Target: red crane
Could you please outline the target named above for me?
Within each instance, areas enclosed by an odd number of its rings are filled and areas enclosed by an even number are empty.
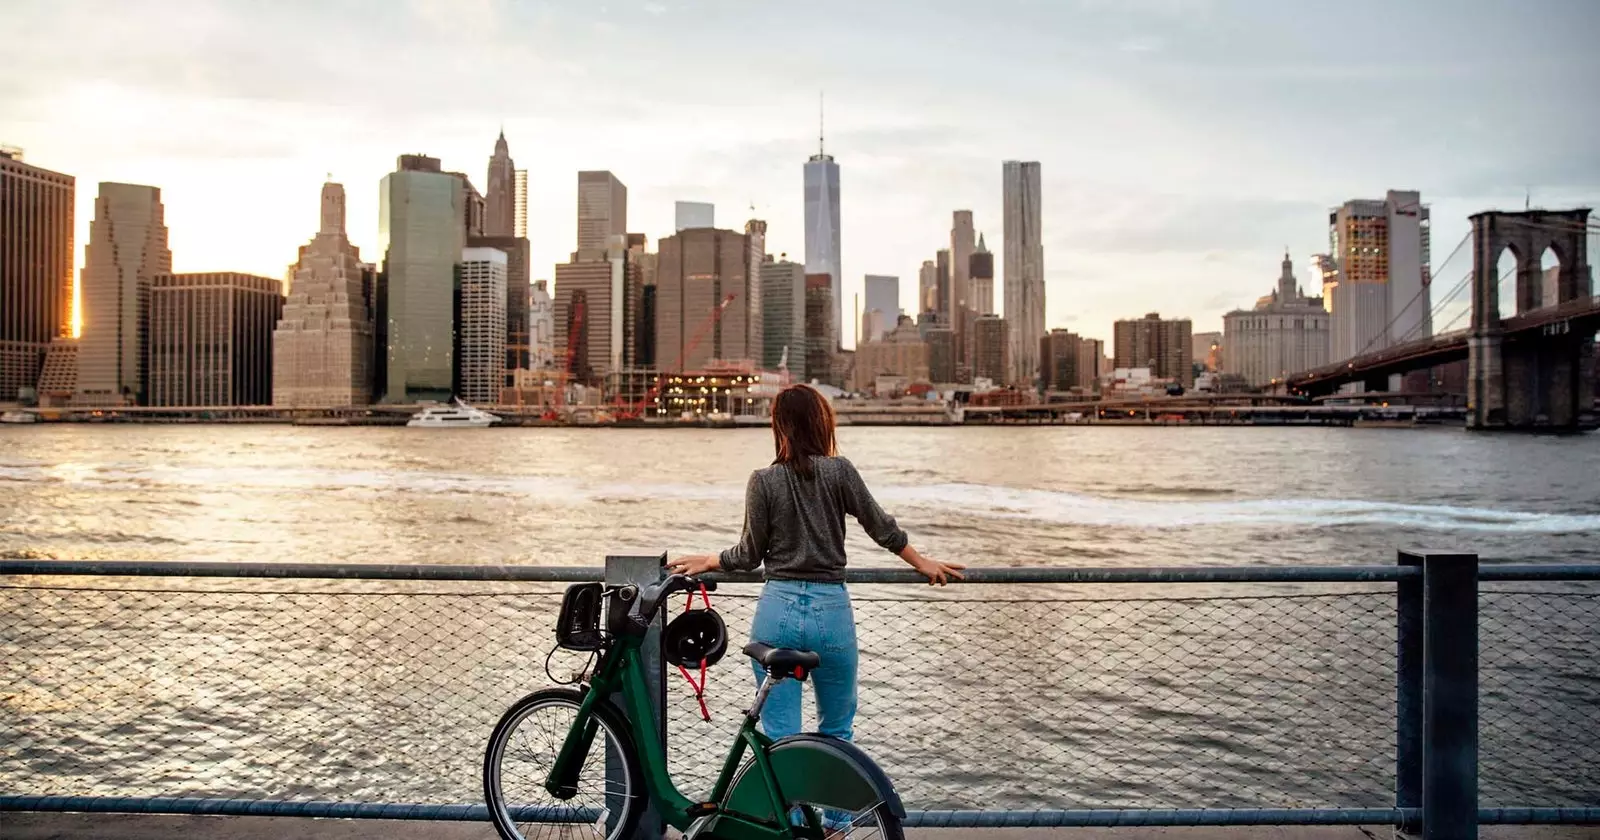
[[[738,296],[730,293],[719,303],[701,324],[681,350],[671,370],[681,372],[685,359],[719,321],[726,310]],[[653,401],[659,392],[664,375],[658,374],[655,382],[646,393],[644,397],[636,403],[626,404],[617,412],[617,419],[635,420],[641,417],[647,405]]]

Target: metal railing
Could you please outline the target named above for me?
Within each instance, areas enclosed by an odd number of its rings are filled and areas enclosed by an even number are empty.
[[[1481,823],[1600,823],[1600,675],[1600,566],[1480,566],[1474,556],[1404,553],[1396,566],[970,570],[968,584],[930,590],[909,570],[862,569],[850,571],[862,664],[857,740],[894,778],[918,826],[1392,824],[1442,837]],[[483,745],[495,720],[514,699],[543,685],[562,582],[658,574],[656,558],[609,558],[605,568],[0,561],[0,809],[484,820],[479,778]],[[755,683],[745,663],[733,654],[711,673],[711,725],[677,676],[666,682],[670,762],[686,791],[708,781]],[[730,576],[714,600],[736,641],[746,635],[758,591],[750,577]],[[559,652],[547,664],[558,677],[582,665],[578,655]]]

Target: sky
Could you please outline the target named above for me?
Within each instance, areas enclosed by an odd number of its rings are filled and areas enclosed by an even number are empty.
[[[77,177],[77,261],[81,265],[98,181],[160,186],[176,271],[242,271],[280,277],[316,229],[320,186],[329,176],[347,186],[350,237],[376,262],[378,184],[402,153],[429,153],[486,188],[487,163],[502,126],[517,167],[529,170],[533,277],[547,279],[575,246],[577,171],[609,168],[629,187],[629,228],[655,240],[672,232],[674,200],[713,201],[719,226],[739,229],[750,216],[767,220],[769,252],[803,255],[802,163],[818,148],[818,95],[826,99],[826,147],[840,165],[846,311],[865,274],[899,275],[902,307],[914,308],[918,266],[948,244],[952,210],[970,208],[992,251],[1002,254],[1001,161],[1041,161],[1047,324],[1110,340],[1113,320],[1152,312],[1193,319],[1195,331],[1221,330],[1221,316],[1272,289],[1286,248],[1311,293],[1309,255],[1327,250],[1327,211],[1350,198],[1381,198],[1387,189],[1419,189],[1432,214],[1436,300],[1469,270],[1470,248],[1445,262],[1479,210],[1590,205],[1600,200],[1600,3],[1593,0],[1344,0],[809,0],[805,3],[662,0],[70,0],[7,0],[0,35],[0,143],[24,148],[26,161]]]

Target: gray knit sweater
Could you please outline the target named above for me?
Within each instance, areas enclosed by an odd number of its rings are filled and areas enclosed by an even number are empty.
[[[742,571],[764,566],[766,579],[842,582],[846,561],[844,545],[844,514],[851,514],[880,546],[898,555],[908,543],[907,535],[873,498],[853,464],[844,457],[814,457],[811,478],[803,478],[785,465],[774,465],[754,471],[747,485],[743,531],[738,544],[720,553],[721,568]]]

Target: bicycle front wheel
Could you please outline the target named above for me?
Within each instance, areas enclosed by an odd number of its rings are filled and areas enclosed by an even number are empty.
[[[545,786],[562,746],[577,719],[583,694],[569,689],[546,689],[522,698],[507,711],[493,731],[485,756],[483,783],[487,808],[500,837],[506,840],[589,837],[599,840],[618,840],[632,832],[646,807],[642,769],[626,723],[609,704],[597,703],[592,716],[595,737],[575,777],[569,780],[576,792],[569,798],[556,797]]]

